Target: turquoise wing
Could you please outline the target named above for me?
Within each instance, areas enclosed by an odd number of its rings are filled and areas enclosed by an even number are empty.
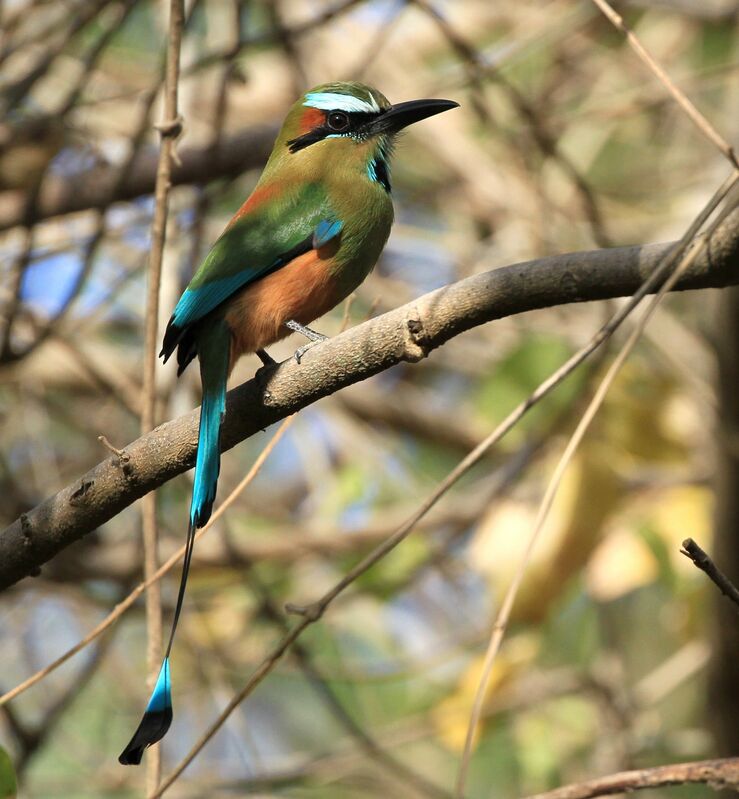
[[[285,192],[269,202],[263,202],[234,220],[214,244],[176,305],[165,334],[161,354],[166,361],[178,346],[187,344],[178,355],[180,373],[194,356],[194,338],[187,332],[197,323],[246,286],[287,264],[298,255],[326,244],[341,232],[342,223],[331,207],[323,187],[318,184],[307,184],[294,193]]]

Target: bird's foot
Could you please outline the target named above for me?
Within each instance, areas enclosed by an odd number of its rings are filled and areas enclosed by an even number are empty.
[[[328,337],[323,336],[321,339],[313,340],[302,346],[296,350],[293,356],[296,362],[300,364],[302,358],[307,351],[322,341],[327,340]]]
[[[297,349],[293,356],[299,365],[305,352],[315,345],[315,344],[328,339],[328,337],[303,325],[293,320],[290,320],[285,323],[288,328],[295,332],[299,333],[309,339],[309,343]]]

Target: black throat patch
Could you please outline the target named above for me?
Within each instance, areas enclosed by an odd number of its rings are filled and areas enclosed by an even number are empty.
[[[391,193],[391,186],[388,166],[385,160],[381,156],[376,156],[368,163],[368,174],[371,179],[381,184],[388,194]]]

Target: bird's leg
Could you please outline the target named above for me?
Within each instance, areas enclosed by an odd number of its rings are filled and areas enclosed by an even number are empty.
[[[258,349],[254,352],[259,358],[265,367],[275,365],[277,362],[263,349]]]
[[[302,358],[306,351],[312,347],[316,343],[326,340],[328,337],[309,328],[301,324],[294,320],[288,320],[285,324],[290,329],[295,332],[299,333],[310,340],[309,343],[297,349],[294,355],[295,360],[300,363]]]
[[[326,340],[328,337],[301,324],[294,320],[288,320],[285,324],[288,328],[295,332],[299,333],[310,340],[313,343]]]

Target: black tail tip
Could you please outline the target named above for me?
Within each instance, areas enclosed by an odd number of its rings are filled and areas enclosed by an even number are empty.
[[[191,522],[193,529],[199,529],[205,526],[209,520],[212,514],[212,510],[215,499],[215,493],[201,503],[199,508],[194,511],[191,518]]]
[[[133,746],[133,740],[120,755],[117,761],[122,765],[140,765],[146,745]]]
[[[162,710],[152,711],[147,710],[131,740],[118,758],[119,763],[123,765],[139,765],[142,759],[144,751],[147,747],[161,740],[167,732],[171,724],[173,715],[171,706]]]

